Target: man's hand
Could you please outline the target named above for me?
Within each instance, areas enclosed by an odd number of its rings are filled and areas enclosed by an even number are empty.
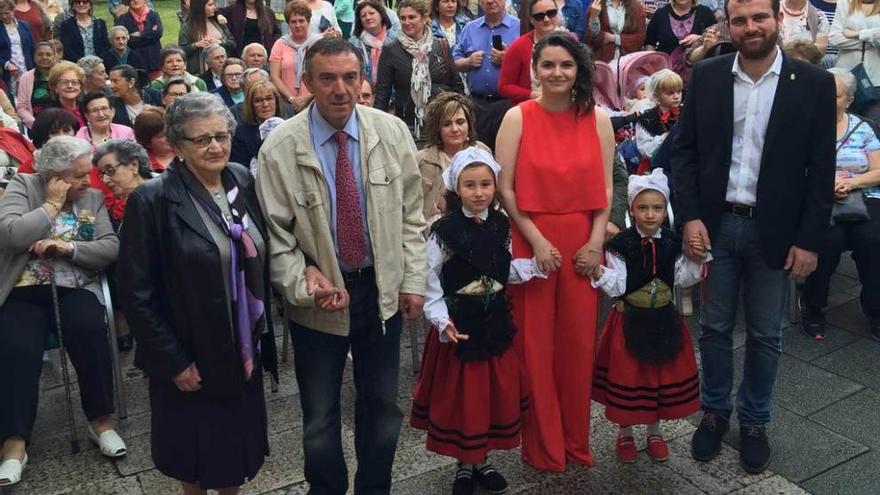
[[[817,253],[799,248],[796,246],[792,246],[789,251],[788,255],[786,259],[784,269],[790,271],[789,278],[793,278],[807,277],[816,269],[818,256]]]
[[[422,314],[422,310],[424,303],[424,296],[420,295],[404,293],[399,293],[399,311],[405,319],[412,320],[419,318]]]
[[[327,311],[337,311],[348,307],[350,300],[349,296],[346,290],[335,287],[329,279],[315,266],[308,266],[305,271],[307,293],[314,296],[315,302],[318,307]]]
[[[179,390],[186,392],[193,392],[201,389],[201,377],[195,363],[193,363],[183,371],[172,379],[172,380]]]
[[[711,251],[711,245],[707,230],[702,220],[692,220],[685,223],[683,227],[683,233],[682,237],[683,243],[682,249],[688,257],[698,263],[702,261],[705,254],[697,250],[692,247],[690,240],[696,236],[700,237],[702,242],[702,246],[706,251]]]
[[[502,50],[498,50],[492,47],[491,52],[491,60],[493,65],[500,67],[502,64],[503,58],[506,52],[506,49]]]
[[[471,69],[477,69],[481,67],[484,56],[484,53],[481,49],[472,53],[468,58],[468,64]]]

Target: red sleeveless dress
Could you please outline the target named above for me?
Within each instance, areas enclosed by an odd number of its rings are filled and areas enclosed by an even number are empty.
[[[531,99],[518,105],[522,113],[522,134],[516,163],[514,187],[518,209],[527,213],[544,236],[562,253],[562,266],[545,280],[536,279],[510,289],[514,322],[518,329],[514,345],[520,350],[525,375],[531,395],[531,408],[523,415],[523,460],[537,470],[564,471],[568,461],[591,465],[592,459],[589,442],[591,391],[598,313],[599,292],[591,287],[589,279],[576,274],[573,259],[574,253],[588,241],[594,212],[607,206],[603,160],[594,111],[576,116],[573,109],[560,113],[549,112]],[[514,227],[512,232],[513,254],[515,258],[533,256],[531,245]]]

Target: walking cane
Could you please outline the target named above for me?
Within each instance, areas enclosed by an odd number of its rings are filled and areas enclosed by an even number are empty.
[[[46,259],[44,262],[50,273],[51,291],[55,321],[57,333],[66,401],[72,453],[78,453],[80,448],[77,436],[76,424],[73,410],[71,386],[66,352],[63,339],[60,315],[60,308],[55,277],[54,262],[50,259]]]

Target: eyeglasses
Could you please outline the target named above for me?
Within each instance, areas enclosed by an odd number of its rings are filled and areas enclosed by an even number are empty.
[[[224,77],[231,79],[238,79],[242,77],[243,73],[241,72],[237,72],[235,73],[228,73],[224,74]]]
[[[99,107],[93,108],[87,110],[87,114],[88,113],[92,115],[96,115],[100,113],[109,113],[112,109],[111,107],[107,106],[103,106]]]
[[[81,85],[81,81],[77,79],[69,80],[71,79],[61,79],[63,80],[58,80],[57,84],[60,86],[79,86]]]
[[[210,146],[211,142],[214,141],[221,145],[229,144],[231,137],[230,133],[221,133],[223,132],[212,135],[205,135],[192,138],[188,137],[183,137],[183,139],[192,143],[197,147],[204,148]]]
[[[558,16],[558,9],[553,9],[542,12],[538,12],[532,13],[532,17],[537,21],[544,21],[546,17],[552,19]]]
[[[74,0],[70,3],[73,5],[81,4],[82,5],[87,5],[91,4],[91,1],[89,0]]]
[[[110,164],[100,168],[98,172],[99,177],[112,177],[116,173],[117,169],[126,164],[120,163]]]
[[[188,93],[184,91],[182,92],[178,92],[170,91],[166,93],[166,96],[177,97],[179,97],[188,94]]]
[[[276,95],[272,95],[260,97],[255,97],[254,96],[253,101],[254,105],[263,103],[274,102],[276,98]]]

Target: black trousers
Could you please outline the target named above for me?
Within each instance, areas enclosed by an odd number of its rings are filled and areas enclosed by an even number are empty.
[[[479,95],[471,95],[475,113],[475,128],[478,140],[485,144],[494,152],[496,137],[500,127],[503,118],[507,111],[513,106],[510,101],[496,97],[489,98]]]
[[[817,268],[806,280],[802,297],[802,303],[809,308],[818,309],[824,307],[827,303],[830,281],[839,263],[842,253],[847,250],[852,250],[852,257],[855,262],[862,286],[860,298],[862,310],[871,321],[880,321],[880,199],[866,199],[866,205],[871,219],[865,222],[847,223],[840,223],[831,227],[827,232],[819,254]]]
[[[42,369],[42,356],[50,333],[55,331],[55,318],[49,285],[15,288],[0,308],[0,389],[3,393],[0,409],[0,442],[15,435],[30,440],[37,411],[40,376]],[[94,294],[86,289],[58,288],[63,343],[77,374],[83,410],[89,421],[111,414],[114,410],[113,397],[112,364],[106,333],[104,309]]]

